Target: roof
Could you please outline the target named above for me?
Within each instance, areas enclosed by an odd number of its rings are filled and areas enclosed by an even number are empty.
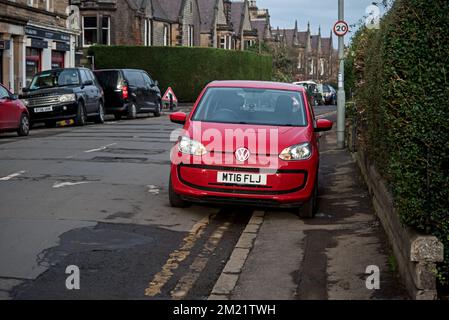
[[[153,11],[153,17],[157,19],[164,20],[171,20],[166,13],[160,3],[161,1],[163,2],[164,0],[150,0],[152,1]]]
[[[331,38],[322,38],[321,40],[322,44],[322,48],[323,52],[330,53],[332,44]]]
[[[253,81],[231,80],[227,80],[225,81],[215,81],[208,84],[207,87],[223,87],[236,88],[234,87],[241,88],[251,88],[266,89],[277,90],[300,91],[305,90],[301,87],[293,84],[277,82],[261,81]]]
[[[237,34],[240,34],[241,25],[242,23],[245,5],[245,2],[232,2],[231,5],[231,21],[235,30]]]
[[[165,14],[169,21],[178,21],[181,13],[181,8],[185,0],[154,0],[152,1],[159,2],[160,7]]]
[[[267,21],[265,20],[252,20],[251,23],[252,27],[257,30],[259,39],[263,39],[265,35],[267,25]]]
[[[201,31],[204,32],[210,32],[210,31],[213,27],[213,25],[215,13],[216,0],[198,0],[198,3],[201,16]]]
[[[318,35],[315,35],[311,36],[311,46],[313,50],[318,50],[319,38],[319,36]]]
[[[304,45],[305,47],[307,40],[308,32],[298,32],[298,41],[300,45]]]

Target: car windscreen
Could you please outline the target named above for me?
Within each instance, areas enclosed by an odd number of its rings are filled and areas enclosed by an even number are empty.
[[[122,81],[122,77],[120,72],[115,70],[110,70],[112,71],[96,71],[95,74],[100,84],[104,89],[108,89],[110,88],[115,89],[119,86]]]
[[[249,124],[275,126],[307,126],[307,119],[304,104],[301,93],[297,91],[292,91],[261,89],[237,88],[209,88],[205,93],[200,102],[192,118],[193,121],[241,124]]]
[[[32,90],[36,90],[46,88],[68,86],[75,86],[80,84],[78,72],[76,69],[66,69],[64,70],[52,70],[40,73],[34,76],[29,89]]]

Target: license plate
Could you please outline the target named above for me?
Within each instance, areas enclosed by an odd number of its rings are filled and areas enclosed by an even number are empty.
[[[252,174],[244,173],[222,172],[218,172],[217,177],[217,182],[220,183],[230,184],[247,185],[267,185],[267,174]]]
[[[53,107],[43,107],[41,108],[35,108],[34,111],[36,113],[49,112],[53,111]]]

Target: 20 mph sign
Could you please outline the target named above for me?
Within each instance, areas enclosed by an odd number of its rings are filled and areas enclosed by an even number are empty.
[[[347,22],[345,21],[337,21],[335,25],[334,26],[334,33],[338,36],[345,36],[349,31],[349,26]]]

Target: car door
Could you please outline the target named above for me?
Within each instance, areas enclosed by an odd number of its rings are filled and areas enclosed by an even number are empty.
[[[141,72],[142,76],[144,80],[145,86],[145,96],[144,94],[145,104],[146,108],[153,109],[156,107],[158,96],[159,93],[157,87],[154,82],[148,74],[144,72]]]
[[[82,89],[84,93],[85,99],[85,105],[87,114],[92,114],[96,112],[96,106],[94,96],[95,98],[94,90],[94,86],[91,79],[90,79],[86,70],[82,69],[80,70],[82,85],[83,83]]]
[[[94,112],[97,113],[99,112],[98,108],[99,106],[99,102],[102,97],[102,91],[100,88],[100,86],[91,70],[86,70],[88,77],[92,82],[93,101],[94,107]]]
[[[0,129],[10,129],[18,127],[19,117],[19,113],[18,115],[19,108],[14,100],[11,99],[11,95],[7,89],[0,85]]]

